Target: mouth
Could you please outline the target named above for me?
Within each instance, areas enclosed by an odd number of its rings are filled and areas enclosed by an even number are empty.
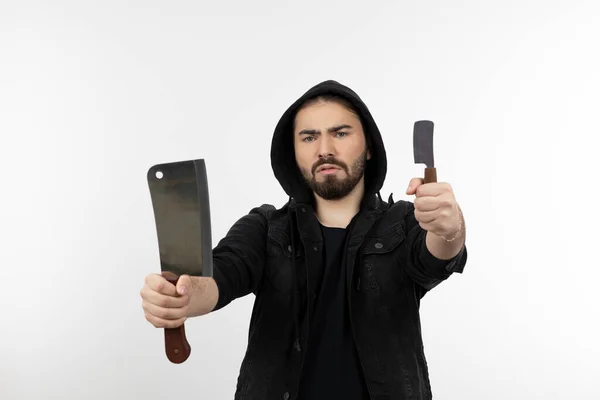
[[[318,173],[327,174],[331,174],[336,172],[341,169],[337,166],[330,164],[324,164],[318,168],[316,172]]]

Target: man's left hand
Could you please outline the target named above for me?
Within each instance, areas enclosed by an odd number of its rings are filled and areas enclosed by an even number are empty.
[[[461,228],[460,210],[455,198],[453,190],[450,184],[439,182],[425,184],[422,178],[412,178],[405,194],[417,196],[414,201],[415,212],[414,210],[415,218],[423,229],[438,236],[448,238],[454,237],[458,233]]]

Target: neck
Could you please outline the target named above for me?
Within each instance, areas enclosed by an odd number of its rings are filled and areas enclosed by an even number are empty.
[[[321,224],[327,227],[340,228],[346,228],[354,216],[358,213],[362,199],[364,195],[364,177],[349,194],[342,199],[334,200],[326,200],[316,195],[315,196],[316,213],[318,219]]]

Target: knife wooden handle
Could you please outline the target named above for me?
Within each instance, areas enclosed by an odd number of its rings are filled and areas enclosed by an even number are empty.
[[[437,177],[436,168],[425,168],[424,179],[424,183],[433,183],[437,182]]]
[[[185,323],[176,328],[164,328],[165,349],[167,357],[172,363],[179,364],[187,360],[191,352],[191,346],[190,346],[185,333]],[[166,280],[175,285],[180,277],[170,272],[163,272],[162,275]]]

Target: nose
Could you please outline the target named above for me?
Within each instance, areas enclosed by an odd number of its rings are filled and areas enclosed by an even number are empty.
[[[332,157],[335,155],[335,151],[333,142],[331,138],[327,135],[322,135],[320,138],[319,142],[319,146],[318,153],[319,158],[327,158]]]

